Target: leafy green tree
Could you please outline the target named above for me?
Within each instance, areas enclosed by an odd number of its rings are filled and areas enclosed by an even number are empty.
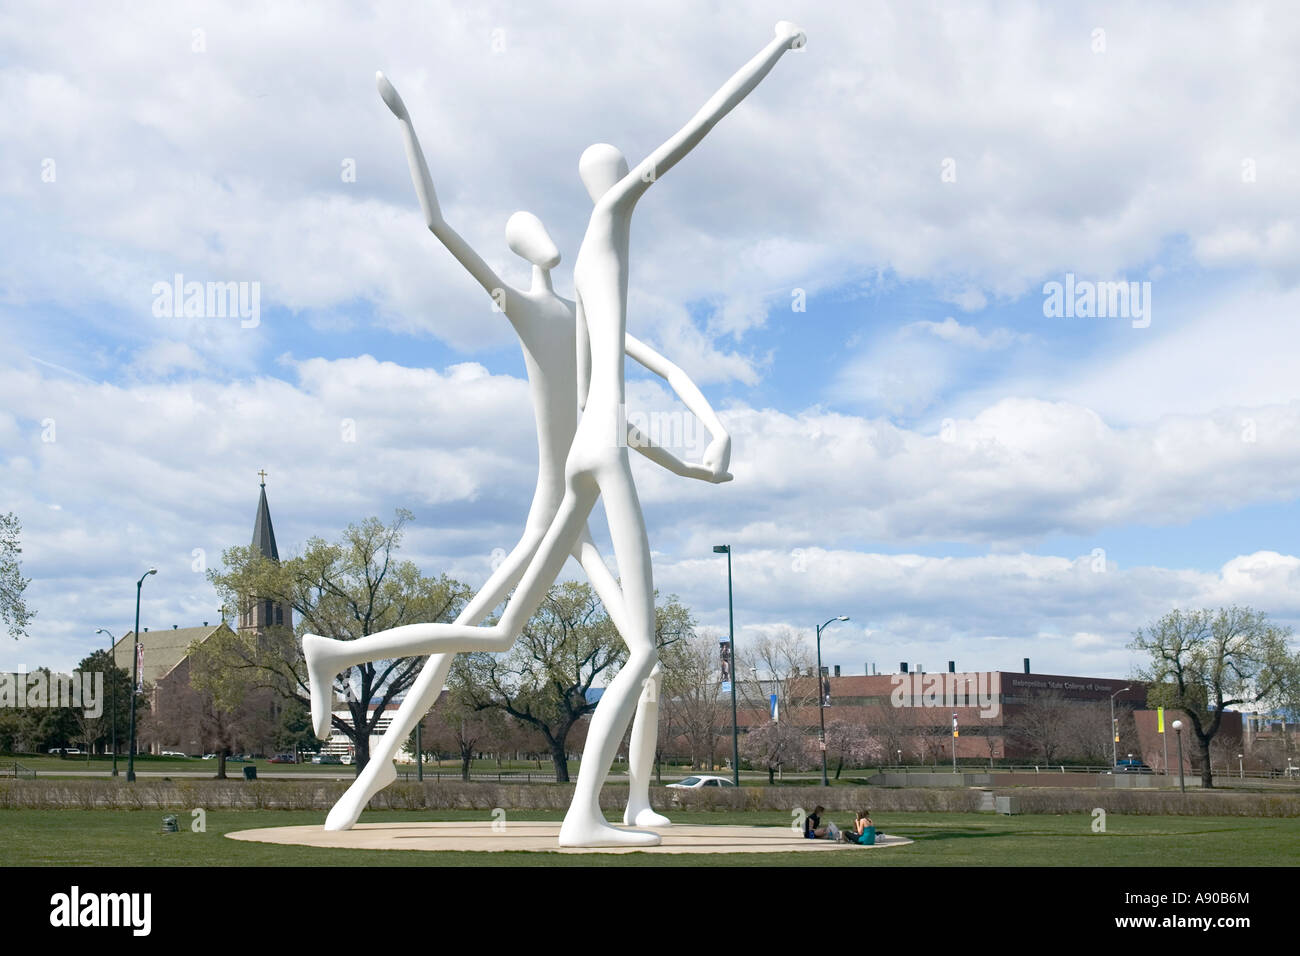
[[[552,587],[510,652],[501,655],[476,653],[458,656],[452,668],[448,686],[466,706],[476,710],[497,709],[540,732],[550,750],[557,782],[568,782],[567,742],[576,725],[596,709],[598,697],[592,693],[598,680],[607,685],[626,661],[627,649],[593,588],[585,582],[568,581]],[[689,612],[673,597],[656,607],[656,639],[659,645],[677,640],[695,626]]]
[[[1234,606],[1217,610],[1171,611],[1155,623],[1137,630],[1130,648],[1147,654],[1150,662],[1137,669],[1136,678],[1150,683],[1147,706],[1181,710],[1190,722],[1195,749],[1200,761],[1203,787],[1210,788],[1213,784],[1210,748],[1228,708],[1281,705],[1300,680],[1300,654],[1291,654],[1288,645],[1292,629],[1273,626],[1262,611]]]
[[[445,576],[425,577],[413,563],[396,559],[406,525],[414,516],[401,509],[390,526],[373,517],[348,526],[338,543],[312,537],[301,555],[278,563],[263,556],[255,546],[230,548],[223,555],[224,568],[208,570],[209,579],[229,605],[243,608],[252,600],[269,600],[293,609],[297,633],[287,627],[268,627],[259,633],[241,629],[236,639],[222,644],[222,667],[245,676],[255,686],[270,688],[284,699],[310,706],[309,686],[299,636],[309,632],[340,640],[353,640],[405,624],[453,621],[470,596],[466,586]],[[369,662],[349,669],[335,682],[335,696],[345,698],[349,719],[333,716],[333,727],[353,743],[356,773],[361,773],[369,759],[369,740],[387,709],[409,688],[423,665],[425,658],[404,658]]]
[[[19,556],[22,552],[20,541],[21,524],[13,513],[0,514],[0,619],[11,636],[16,639],[26,635],[26,629],[35,612],[29,610],[24,599],[24,592],[31,580],[22,576]]]
[[[49,668],[39,667],[27,673],[25,679],[20,676],[19,691],[24,695],[16,711],[18,718],[15,729],[15,750],[42,754],[55,747],[68,747],[78,739],[79,729],[71,708],[52,706],[57,702],[51,700],[51,672]]]
[[[241,637],[228,629],[218,630],[205,640],[192,643],[188,650],[190,685],[200,696],[200,731],[217,753],[217,779],[226,779],[226,759],[239,734],[244,702],[259,686],[257,673],[250,668],[229,665],[239,659],[246,645]]]
[[[116,736],[119,752],[123,752],[127,741],[131,692],[131,676],[129,670],[116,666],[111,653],[104,648],[93,652],[79,662],[78,669],[81,673],[103,673],[103,712],[95,744],[106,752],[111,753],[113,738],[114,717],[116,716]],[[144,699],[142,694],[137,702],[137,708]],[[145,710],[149,706],[145,701]]]
[[[16,708],[5,707],[0,709],[0,753],[9,754],[18,752],[22,729],[22,718]]]
[[[319,748],[319,742],[313,731],[309,709],[297,699],[290,699],[281,710],[273,738],[276,748],[282,752],[298,754],[304,751],[313,751]]]

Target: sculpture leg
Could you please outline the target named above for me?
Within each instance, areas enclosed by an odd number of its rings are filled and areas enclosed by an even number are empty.
[[[663,674],[661,664],[656,663],[649,677],[644,683],[633,722],[629,751],[629,772],[630,784],[629,801],[624,817],[625,824],[643,827],[662,827],[671,825],[671,820],[650,808],[649,789],[657,746],[659,700],[662,687]]]
[[[445,654],[432,656],[426,663],[362,772],[329,812],[324,827],[326,831],[348,830],[355,824],[373,796],[394,782],[398,776],[393,761],[399,746],[438,699],[455,655]]]
[[[659,835],[649,831],[618,829],[607,824],[599,807],[599,794],[617,748],[630,722],[644,683],[655,665],[653,587],[648,546],[643,519],[626,458],[598,474],[620,573],[621,587],[620,613],[627,629],[623,636],[629,648],[629,660],[606,689],[591,720],[573,800],[561,828],[559,842],[563,846],[659,845]]]
[[[353,826],[373,796],[396,780],[396,772],[391,761],[416,725],[436,702],[445,683],[454,655],[444,654],[431,657],[416,679],[372,755],[366,767],[331,810],[323,828],[328,831],[347,830]],[[476,625],[504,600],[523,574],[536,551],[545,531],[545,527],[529,530],[457,618],[457,623]]]
[[[646,827],[670,826],[672,821],[650,809],[649,786],[657,740],[658,696],[662,681],[662,667],[657,664],[642,690],[634,717],[629,752],[629,802],[624,814],[624,824]],[[624,616],[622,596],[617,582],[605,564],[589,532],[585,531],[575,553],[620,635],[626,633],[627,627]]]
[[[344,668],[369,660],[444,653],[475,652],[501,653],[509,650],[526,623],[541,604],[579,538],[600,490],[593,477],[578,474],[570,481],[564,497],[539,546],[496,626],[480,627],[454,623],[431,623],[399,626],[352,641],[338,641],[311,634],[304,635],[302,645],[310,685],[313,725],[318,736],[328,738],[333,679]]]

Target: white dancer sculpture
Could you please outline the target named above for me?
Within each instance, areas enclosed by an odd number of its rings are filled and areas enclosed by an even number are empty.
[[[563,468],[577,425],[576,323],[574,303],[555,294],[550,275],[561,255],[539,219],[527,212],[514,213],[505,227],[508,246],[533,265],[532,286],[525,291],[507,286],[442,217],[427,163],[403,101],[382,72],[376,79],[381,96],[401,123],[412,178],[428,228],[487,290],[518,333],[525,358],[538,435],[539,477],[522,538],[456,620],[458,624],[477,625],[506,598],[533,557],[560,504],[564,489]],[[392,760],[414,726],[439,698],[454,656],[437,654],[425,664],[365,768],[328,815],[325,830],[351,829],[372,797],[397,779]],[[630,795],[624,821],[642,826],[666,826],[671,822],[649,807],[649,781],[653,760],[661,673],[657,667],[637,709],[630,755]],[[680,369],[629,334],[627,353],[663,377],[713,434],[725,433],[712,408]],[[616,626],[621,609],[617,583],[603,561],[587,528],[572,555],[580,562]],[[648,456],[681,475],[708,477],[703,468],[685,464],[632,429],[628,441]],[[361,641],[347,645],[359,653],[347,666],[370,660]],[[331,719],[328,707],[323,709],[324,726],[316,728],[318,735],[327,736]]]
[[[578,167],[594,206],[574,267],[577,327],[578,397],[583,411],[564,466],[564,495],[496,626],[478,627],[460,623],[406,625],[348,643],[305,634],[303,644],[311,684],[313,721],[319,735],[328,728],[333,679],[340,670],[359,660],[469,651],[502,652],[508,650],[575,549],[583,553],[586,523],[598,497],[603,497],[620,574],[620,591],[604,604],[628,646],[629,660],[605,691],[591,721],[574,797],[560,830],[560,846],[646,846],[661,842],[656,832],[610,827],[599,810],[599,793],[644,684],[655,667],[653,584],[648,541],[626,451],[631,441],[625,439],[623,354],[626,348],[626,303],[631,215],[640,196],[703,139],[704,135],[754,88],[787,50],[803,46],[806,37],[792,23],[778,22],[775,37],[716,93],[686,126],[632,170],[618,149],[603,143],[587,148]],[[716,482],[729,480],[730,436],[711,431],[712,441],[704,453],[701,477]],[[663,449],[647,448],[650,458],[666,463]]]

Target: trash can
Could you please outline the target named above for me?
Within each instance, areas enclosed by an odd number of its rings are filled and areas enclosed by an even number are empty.
[[[257,770],[256,766],[250,765],[243,768],[244,780],[257,780]]]

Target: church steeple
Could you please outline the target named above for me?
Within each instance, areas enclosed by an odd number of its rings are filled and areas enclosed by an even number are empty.
[[[278,553],[265,490],[265,478],[267,473],[263,470],[258,473],[261,479],[259,500],[251,543],[258,548],[261,554],[266,557],[278,562]]]
[[[244,600],[240,618],[240,629],[260,632],[267,627],[293,626],[291,608],[267,598],[249,597]],[[252,544],[262,556],[278,563],[279,557],[265,489],[266,472],[262,470],[257,473],[261,480],[258,506],[253,531]]]

